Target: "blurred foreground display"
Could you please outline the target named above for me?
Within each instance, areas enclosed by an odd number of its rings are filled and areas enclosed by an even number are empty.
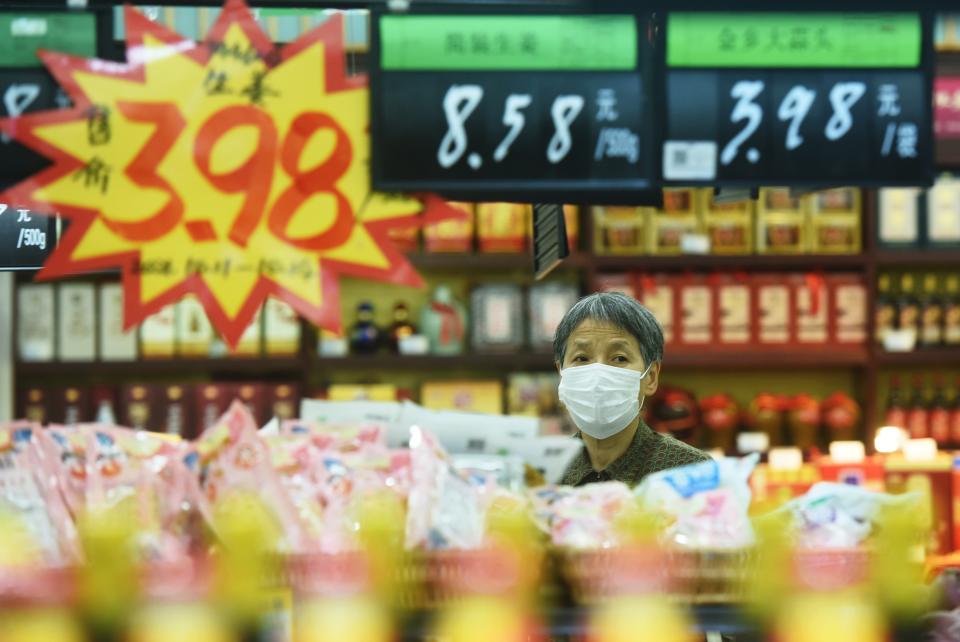
[[[934,567],[926,557],[925,538],[932,520],[926,498],[920,491],[892,496],[861,487],[824,482],[761,516],[751,516],[751,480],[759,457],[724,458],[653,474],[634,488],[615,482],[573,488],[535,482],[537,475],[495,472],[509,457],[449,455],[433,432],[414,425],[405,430],[405,448],[388,446],[390,427],[374,422],[275,421],[261,429],[239,401],[194,441],[102,424],[64,426],[15,423],[0,427],[0,619],[2,640],[355,640],[376,641],[437,635],[453,641],[547,639],[552,635],[586,635],[595,640],[686,640],[697,630],[815,641],[842,626],[855,640],[883,640],[919,634],[922,614],[943,606],[940,617],[949,622],[954,577],[947,575],[943,594],[928,583]]]

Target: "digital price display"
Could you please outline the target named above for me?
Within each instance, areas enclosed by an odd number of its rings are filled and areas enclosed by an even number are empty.
[[[925,184],[932,180],[931,75],[923,24],[918,14],[718,13],[677,13],[668,15],[666,38],[667,84],[667,132],[663,143],[662,170],[665,183],[834,185]]]
[[[653,162],[659,147],[654,142],[650,87],[651,56],[645,38],[637,38],[646,29],[634,15],[411,15],[374,15],[372,53],[375,64],[371,80],[372,166],[374,188],[389,191],[435,191],[451,197],[529,200],[533,202],[596,199],[602,202],[636,199],[636,191],[649,189],[656,172]]]

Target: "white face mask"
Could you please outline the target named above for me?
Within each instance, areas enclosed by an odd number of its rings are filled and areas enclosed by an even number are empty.
[[[558,390],[560,398],[578,428],[584,433],[597,439],[605,439],[622,431],[638,416],[642,405],[639,400],[641,383],[649,371],[652,363],[641,373],[631,369],[611,366],[600,363],[570,367],[561,370],[561,378]]]

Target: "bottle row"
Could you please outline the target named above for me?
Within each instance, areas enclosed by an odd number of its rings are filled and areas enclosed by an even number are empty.
[[[928,272],[923,274],[908,272],[900,274],[883,273],[879,276],[875,313],[876,341],[888,351],[902,351],[960,346],[960,273],[946,273]]]
[[[960,248],[960,181],[950,176],[938,178],[933,187],[925,190],[917,188],[886,188],[879,191],[877,238],[880,246],[888,249],[943,248]]]
[[[107,425],[122,425],[130,428],[193,438],[216,423],[235,399],[241,400],[261,426],[273,418],[288,419],[298,416],[301,398],[301,389],[298,383],[233,382],[194,384],[146,384],[134,383],[117,386],[47,386],[23,387],[18,391],[16,416],[41,424],[73,425],[92,422]]]
[[[123,295],[119,284],[66,283],[20,285],[17,295],[17,337],[21,361],[130,361],[138,358],[196,358],[240,356],[292,356],[301,353],[302,324],[295,311],[283,301],[269,299],[234,349],[229,350],[215,333],[200,302],[191,296],[154,314],[134,329],[123,330]],[[469,347],[478,352],[506,352],[526,347],[545,352],[550,350],[556,325],[581,294],[574,284],[543,283],[525,287],[508,283],[477,286],[469,294],[469,306],[458,300],[447,286],[439,286],[419,312],[417,324],[406,302],[394,303],[390,326],[378,325],[375,303],[368,301],[359,303],[347,336],[340,337],[321,331],[318,349],[321,356],[334,357],[349,354],[372,354],[385,350],[407,354],[457,355]]]
[[[287,356],[299,353],[301,341],[301,322],[294,310],[282,301],[269,298],[234,348],[230,350],[214,332],[200,301],[189,296],[147,318],[138,327],[124,328],[123,292],[120,283],[64,283],[60,284],[26,284],[18,286],[16,325],[18,356],[23,361],[133,361],[139,356],[146,358],[169,357],[228,357]]]
[[[566,312],[580,296],[579,287],[573,284],[541,283],[526,288],[512,283],[493,283],[474,287],[469,296],[469,308],[456,298],[449,287],[441,285],[433,291],[430,301],[422,307],[419,317],[419,328],[411,319],[410,310],[404,302],[397,302],[393,308],[390,327],[377,325],[375,303],[368,301],[358,303],[355,320],[347,337],[339,337],[327,332],[321,332],[318,350],[321,356],[336,357],[348,354],[374,354],[388,348],[394,352],[407,355],[421,354],[456,355],[463,354],[467,347],[478,353],[503,353],[525,348],[547,353],[551,348],[555,329]]]
[[[960,376],[956,380],[953,390],[948,392],[943,374],[934,374],[931,378],[931,385],[928,389],[924,375],[913,376],[909,394],[902,388],[900,376],[891,377],[890,385],[883,422],[884,426],[894,426],[905,429],[913,439],[933,438],[940,447],[960,448]]]
[[[640,301],[652,311],[663,327],[666,344],[672,348],[698,350],[722,348],[766,348],[805,349],[813,347],[841,347],[862,346],[866,341],[866,286],[861,274],[760,273],[756,274],[730,273],[700,274],[653,274],[628,273],[600,275],[594,287],[602,291],[619,291]]]
[[[416,390],[386,383],[366,384],[333,384],[308,390],[293,382],[232,382],[147,384],[131,383],[120,385],[23,386],[18,390],[16,416],[41,424],[73,425],[92,422],[108,425],[117,424],[132,428],[193,438],[211,426],[226,410],[234,399],[239,399],[250,411],[258,425],[262,426],[275,417],[281,420],[298,416],[302,398],[348,401],[392,402],[418,399],[423,407],[433,410],[447,410],[495,415],[507,414],[534,417],[542,421],[544,431],[553,434],[571,431],[571,426],[563,417],[556,398],[559,376],[555,373],[513,373],[504,381],[499,379],[445,380],[424,381]]]
[[[712,254],[727,255],[772,254],[858,254],[861,250],[861,192],[853,188],[831,189],[803,195],[785,188],[760,188],[757,200],[753,200],[748,192],[736,193],[732,201],[711,189],[665,189],[663,208],[641,207],[593,207],[594,252],[599,255],[644,255]]]

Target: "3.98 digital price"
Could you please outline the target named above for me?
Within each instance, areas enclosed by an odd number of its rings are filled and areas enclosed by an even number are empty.
[[[761,80],[740,80],[731,87],[730,97],[736,100],[729,119],[734,124],[746,121],[743,127],[723,148],[720,155],[720,162],[724,165],[730,165],[737,157],[741,147],[760,127],[764,118],[763,108],[757,101],[765,89],[765,82]],[[832,109],[832,113],[824,129],[824,137],[830,141],[838,140],[847,134],[854,125],[851,109],[866,93],[866,84],[862,82],[838,82],[829,90],[828,99]],[[817,95],[816,91],[802,85],[796,85],[787,92],[776,112],[777,119],[788,124],[784,145],[787,150],[795,150],[805,143],[799,129],[812,108]],[[747,160],[752,163],[760,161],[760,152],[752,147],[746,154]]]

